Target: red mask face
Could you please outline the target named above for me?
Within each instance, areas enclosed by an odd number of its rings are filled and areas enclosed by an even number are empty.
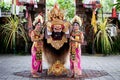
[[[62,31],[64,27],[61,25],[53,25],[52,28],[54,32],[62,32]]]

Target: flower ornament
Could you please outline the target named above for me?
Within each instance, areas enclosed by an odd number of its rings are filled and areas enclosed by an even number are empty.
[[[35,19],[33,22],[33,26],[35,26],[36,23],[41,23],[42,25],[44,21],[42,15],[40,13]]]

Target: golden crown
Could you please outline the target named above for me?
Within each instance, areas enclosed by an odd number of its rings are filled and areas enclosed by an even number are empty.
[[[58,4],[56,3],[53,8],[48,14],[48,21],[50,21],[46,23],[47,26],[49,31],[52,31],[51,28],[52,25],[61,25],[65,26],[65,29],[64,27],[63,32],[66,32],[70,26],[71,25],[70,22],[64,21],[64,14],[62,10],[60,10]]]
[[[82,25],[82,20],[79,16],[75,15],[71,22],[72,22],[73,25],[74,22],[78,22],[81,27]]]
[[[48,20],[52,21],[55,20],[59,20],[57,19],[62,20],[64,19],[64,14],[62,10],[60,10],[58,4],[56,3],[53,8],[48,15]]]

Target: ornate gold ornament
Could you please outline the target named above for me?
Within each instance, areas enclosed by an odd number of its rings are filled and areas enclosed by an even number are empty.
[[[58,60],[48,69],[48,75],[52,73],[53,74],[57,76],[61,75],[62,73],[66,73],[67,75],[68,71],[67,70],[62,63]]]
[[[35,25],[35,24],[39,22],[43,24],[44,21],[42,16],[39,14],[35,19],[33,22],[34,27]]]
[[[79,16],[75,15],[71,22],[72,22],[73,25],[74,22],[78,22],[81,27],[82,23],[82,20]]]
[[[71,26],[70,22],[64,21],[64,13],[61,9],[60,11],[58,4],[56,3],[53,8],[48,14],[48,22],[46,23],[47,29],[51,32],[52,32],[52,28],[51,30],[52,25],[61,25],[65,26],[65,29],[64,27],[63,32],[67,32],[70,26]]]
[[[48,14],[48,20],[50,21],[54,21],[56,19],[63,20],[64,18],[64,13],[61,9],[60,11],[58,4],[56,3],[53,8]]]
[[[58,50],[59,49],[64,45],[64,43],[68,42],[67,41],[67,37],[66,39],[64,35],[62,38],[62,40],[53,40],[51,36],[48,40],[47,38],[47,43],[50,43],[52,46],[53,47]]]

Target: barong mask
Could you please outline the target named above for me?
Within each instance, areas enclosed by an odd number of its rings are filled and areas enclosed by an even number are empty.
[[[50,43],[52,46],[53,47],[56,49],[60,49],[63,45],[63,44],[67,42],[67,40],[66,35],[69,34],[69,27],[72,25],[70,23],[64,20],[64,15],[62,11],[62,9],[61,11],[56,3],[53,8],[48,14],[48,22],[46,23],[47,29],[47,35],[51,37],[47,38],[47,43]]]

